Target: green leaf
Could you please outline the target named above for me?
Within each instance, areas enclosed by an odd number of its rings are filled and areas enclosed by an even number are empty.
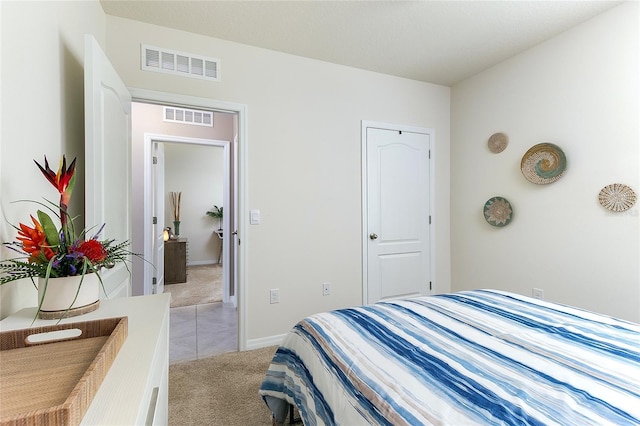
[[[50,247],[55,247],[59,246],[59,234],[57,228],[52,220],[49,215],[39,209],[37,212],[38,219],[42,226],[48,243]]]
[[[223,217],[223,207],[219,207],[215,205],[214,205],[212,210],[206,212],[206,213],[208,216],[220,219]]]
[[[70,198],[72,193],[75,186],[76,175],[75,172],[74,172],[67,186],[66,192]]]

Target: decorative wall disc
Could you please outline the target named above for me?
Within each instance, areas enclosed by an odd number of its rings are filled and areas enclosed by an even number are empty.
[[[508,144],[508,137],[503,133],[493,133],[488,140],[488,144],[489,150],[493,153],[499,153],[505,150]]]
[[[601,205],[611,211],[618,212],[626,211],[634,205],[637,197],[635,193],[631,188],[623,184],[616,183],[605,186],[599,193],[599,201]]]
[[[548,184],[554,182],[562,177],[566,171],[566,157],[562,150],[556,145],[549,143],[542,143],[532,147],[526,152],[521,161],[521,169],[525,178],[531,182],[537,184]]]
[[[513,210],[511,205],[508,200],[502,197],[497,196],[489,199],[484,206],[484,216],[486,221],[493,226],[502,227],[507,225],[511,221],[513,214]]]

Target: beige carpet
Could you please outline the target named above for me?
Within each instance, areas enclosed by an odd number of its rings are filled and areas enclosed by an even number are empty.
[[[228,353],[194,361],[171,364],[169,368],[169,426],[189,425],[226,426],[268,426],[272,425],[270,412],[260,396],[258,391],[273,355],[277,347],[273,346],[256,350]]]
[[[222,265],[214,264],[216,265],[207,265],[189,266],[187,269],[187,283],[165,284],[164,289],[164,293],[171,293],[171,298],[170,307],[177,307],[218,302],[222,301]]]

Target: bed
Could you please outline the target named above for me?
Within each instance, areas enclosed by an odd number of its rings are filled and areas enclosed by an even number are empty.
[[[302,320],[288,333],[274,355],[259,392],[273,414],[275,423],[284,424],[291,407],[295,405],[304,425],[461,425],[484,424],[535,425],[640,425],[640,325],[582,310],[496,290],[475,290],[385,302],[315,314]]]

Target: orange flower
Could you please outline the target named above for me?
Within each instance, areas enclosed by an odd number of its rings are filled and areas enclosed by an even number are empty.
[[[75,251],[81,253],[93,263],[100,262],[106,259],[107,253],[102,244],[98,240],[92,239],[81,243]]]
[[[54,252],[48,244],[43,228],[39,222],[31,215],[31,219],[35,226],[31,228],[21,223],[19,224],[20,228],[17,239],[22,242],[22,247],[25,252],[30,254],[29,258],[29,262],[34,263],[40,261],[45,263],[55,256]]]

